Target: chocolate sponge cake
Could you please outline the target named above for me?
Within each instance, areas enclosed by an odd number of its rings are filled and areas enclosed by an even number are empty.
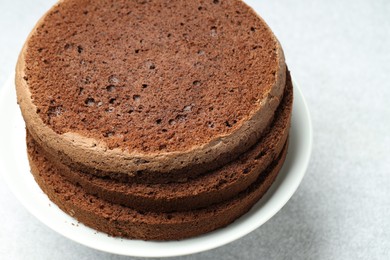
[[[125,175],[136,178],[140,175],[148,182],[174,181],[188,174],[192,176],[217,168],[234,158],[256,143],[271,121],[284,91],[286,70],[282,49],[272,32],[262,19],[250,8],[240,0],[208,1],[138,1],[118,0],[114,1],[64,0],[57,3],[38,23],[26,42],[18,61],[16,80],[18,100],[29,131],[37,141],[51,153],[56,153],[61,161],[73,167],[103,176],[119,178]]]
[[[195,236],[226,226],[245,213],[264,195],[275,179],[284,162],[287,152],[293,100],[293,87],[280,44],[268,26],[253,10],[240,0],[196,0],[192,1],[172,0],[60,0],[39,20],[26,41],[18,60],[15,79],[18,102],[26,125],[28,155],[32,174],[43,191],[63,210],[86,225],[113,236],[149,240],[174,240]]]

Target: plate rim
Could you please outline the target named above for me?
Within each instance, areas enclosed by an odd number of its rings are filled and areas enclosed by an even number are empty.
[[[37,208],[33,208],[36,204],[31,205],[19,186],[20,184],[11,178],[7,171],[12,172],[12,168],[10,160],[5,160],[5,156],[0,156],[0,170],[7,185],[12,192],[26,209],[41,222],[55,231],[71,240],[83,245],[97,250],[114,254],[139,257],[171,257],[180,256],[198,253],[220,247],[241,238],[255,230],[265,223],[277,213],[286,204],[296,191],[306,172],[309,164],[312,150],[313,140],[313,129],[309,109],[299,85],[293,77],[294,97],[292,120],[297,119],[297,110],[296,105],[301,106],[300,115],[304,120],[306,127],[304,131],[307,135],[304,141],[305,146],[300,148],[300,161],[291,163],[300,165],[299,173],[295,173],[296,177],[291,183],[287,193],[279,196],[278,203],[269,209],[267,213],[255,224],[242,230],[234,235],[227,238],[221,235],[217,235],[218,239],[213,243],[201,243],[202,238],[213,236],[213,234],[225,233],[230,226],[239,226],[248,219],[244,216],[251,216],[263,208],[267,207],[275,194],[279,194],[275,183],[271,187],[262,199],[248,212],[227,227],[193,238],[186,239],[178,241],[165,241],[161,242],[134,240],[109,237],[111,239],[122,241],[126,243],[135,244],[140,243],[155,248],[142,253],[138,250],[132,251],[127,245],[126,248],[110,247],[95,240],[85,241],[85,236],[78,236],[69,231],[64,230],[53,221],[48,221]],[[4,116],[5,111],[11,112],[4,109],[6,104],[11,101],[5,99],[13,94],[14,102],[14,110],[16,105],[14,82],[14,74],[12,74],[0,90],[0,116]],[[4,127],[0,127],[0,143],[7,144],[5,137],[10,128]],[[0,145],[0,155],[7,154],[12,157],[7,151],[7,145]],[[46,197],[52,209],[62,212],[57,214],[65,214],[52,202]],[[281,171],[285,171],[290,172],[285,163]],[[173,246],[165,247],[169,244],[178,244],[174,250],[171,250]],[[81,224],[79,224],[82,228],[94,230]],[[291,152],[287,154],[286,162],[291,155]],[[19,112],[12,111],[22,117],[19,108]],[[45,196],[38,186],[41,193],[39,196]],[[277,176],[276,183],[282,177]],[[259,204],[259,209],[253,210]],[[107,235],[99,231],[100,235]],[[21,147],[13,148],[14,149],[21,149]],[[25,178],[32,178],[31,173],[30,176]],[[73,222],[78,223],[74,218]],[[297,100],[302,103],[297,104]],[[280,190],[280,183],[278,187]]]

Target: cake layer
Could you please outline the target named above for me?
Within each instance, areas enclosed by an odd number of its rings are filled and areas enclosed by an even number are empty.
[[[216,170],[203,175],[195,179],[190,179],[184,182],[177,183],[155,184],[132,183],[132,182],[125,183],[106,178],[100,178],[90,174],[70,169],[69,167],[57,161],[56,158],[44,152],[29,134],[27,139],[38,153],[37,156],[44,156],[50,160],[58,169],[61,174],[68,180],[75,184],[79,184],[88,193],[93,194],[110,202],[127,206],[138,210],[149,211],[160,211],[165,212],[190,210],[208,206],[228,199],[233,197],[253,183],[262,172],[280,155],[288,136],[292,108],[293,94],[291,81],[288,80],[284,96],[273,121],[267,132],[255,146],[235,160]]]
[[[271,122],[283,94],[286,78],[286,68],[283,53],[279,43],[265,22],[250,8],[239,0],[209,1],[137,1],[117,0],[113,1],[63,0],[57,3],[38,23],[30,35],[19,57],[16,74],[16,81],[18,100],[28,129],[38,143],[52,154],[57,154],[63,163],[82,170],[89,169],[126,176],[142,176],[146,179],[163,174],[176,177],[183,173],[199,174],[219,167],[236,158],[257,142]]]
[[[104,179],[109,179],[113,181],[117,180],[121,182],[130,183],[160,184],[164,184],[174,182],[186,182],[190,179],[194,179],[206,172],[210,172],[214,170],[223,167],[224,165],[219,165],[217,161],[213,167],[198,165],[201,170],[197,169],[187,168],[188,170],[184,172],[180,171],[176,171],[168,173],[162,173],[150,175],[151,174],[146,174],[142,171],[138,171],[134,174],[130,175],[125,175],[115,172],[107,172],[96,169],[93,169],[73,162],[67,163],[63,163],[64,154],[60,152],[56,153],[44,146],[43,147],[47,154],[53,157],[59,166],[62,164],[67,165],[75,172],[80,172],[87,175],[87,176],[91,174]],[[285,94],[292,91],[292,83],[290,72],[287,69],[286,76]],[[273,119],[265,131],[260,139],[267,135],[277,115],[277,111],[276,111]],[[224,158],[225,165],[231,161],[238,159],[234,157]],[[72,174],[69,179],[76,179]],[[64,174],[69,172],[65,169]],[[290,91],[286,88],[291,88]],[[243,149],[248,151],[248,148]],[[206,171],[205,168],[210,169]],[[28,125],[27,128],[29,130]]]
[[[51,200],[67,213],[88,226],[113,236],[147,240],[176,240],[200,235],[228,225],[236,219],[247,212],[266,192],[275,179],[283,164],[287,151],[287,142],[280,156],[245,190],[230,200],[201,209],[189,211],[162,213],[137,211],[131,208],[111,203],[85,192],[83,188],[68,181],[59,173],[57,168],[34,150],[34,145],[28,142],[28,148],[31,170],[38,184]]]

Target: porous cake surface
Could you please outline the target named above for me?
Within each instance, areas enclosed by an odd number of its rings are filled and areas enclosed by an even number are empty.
[[[93,1],[71,1],[67,0],[53,9],[30,39],[26,60],[26,74],[34,102],[43,121],[58,133],[77,132],[105,141],[111,148],[119,147],[144,151],[174,151],[207,141],[217,134],[227,134],[253,110],[274,81],[278,65],[275,61],[276,55],[276,44],[267,28],[250,10],[237,1],[222,1],[215,4],[211,1],[162,1]]]
[[[18,98],[25,119],[34,137],[54,152],[58,151],[76,161],[98,169],[128,173],[136,170],[166,172],[196,164],[206,165],[222,155],[234,157],[255,143],[272,119],[285,85],[285,66],[283,53],[277,40],[265,22],[240,0],[206,1],[133,1],[117,0],[113,1],[65,0],[58,3],[41,19],[27,41],[19,59],[16,78]],[[88,158],[97,158],[96,162],[91,162]]]

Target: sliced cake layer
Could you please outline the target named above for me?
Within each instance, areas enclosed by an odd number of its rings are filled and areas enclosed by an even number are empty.
[[[153,179],[155,175],[177,176],[181,173],[199,174],[219,167],[240,155],[257,142],[271,122],[284,90],[286,78],[286,67],[282,50],[277,40],[265,22],[249,7],[239,0],[209,1],[157,1],[61,0],[38,23],[27,40],[18,61],[16,79],[18,101],[28,128],[36,141],[49,152],[56,155],[63,163],[89,171],[95,170],[115,175],[136,176]]]
[[[28,150],[31,169],[36,181],[52,201],[58,205],[61,209],[81,222],[97,230],[102,231],[110,235],[136,239],[153,240],[176,240],[203,234],[225,226],[229,224],[245,213],[264,195],[275,179],[281,168],[285,159],[287,151],[287,142],[280,156],[258,177],[256,181],[245,190],[230,200],[198,210],[166,213],[137,211],[131,208],[111,203],[87,193],[83,188],[68,181],[59,173],[57,168],[45,158],[37,154],[32,143],[28,143]]]

